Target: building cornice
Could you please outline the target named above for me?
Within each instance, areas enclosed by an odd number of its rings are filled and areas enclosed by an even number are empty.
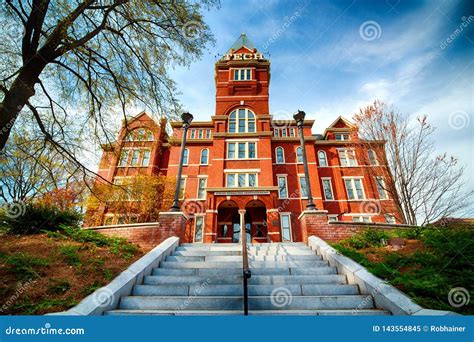
[[[192,123],[191,121],[190,127],[194,127],[192,128],[199,127],[214,127],[214,123],[211,121],[193,121]],[[171,127],[173,128],[177,128],[182,127],[183,123],[178,121],[172,121],[174,122],[170,122]]]
[[[240,187],[236,188],[222,187],[210,187],[206,188],[207,193],[208,192],[244,192],[265,191],[278,191],[278,186],[263,186],[259,187]]]
[[[264,131],[266,132],[243,133],[231,133],[225,132],[215,133],[213,134],[214,138],[238,138],[257,137],[270,137],[272,136],[272,132],[268,131],[269,132]]]

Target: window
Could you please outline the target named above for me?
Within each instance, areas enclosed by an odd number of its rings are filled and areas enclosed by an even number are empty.
[[[277,147],[275,151],[276,157],[276,163],[279,164],[285,164],[284,151],[282,147]]]
[[[290,214],[281,214],[281,226],[282,242],[290,242],[292,241],[291,232],[291,225]]]
[[[240,81],[251,80],[251,69],[244,68],[240,68],[238,69],[234,69],[234,80],[236,81]]]
[[[328,215],[328,222],[337,222],[338,220],[338,215]]]
[[[144,150],[141,162],[141,166],[147,166],[149,165],[150,157],[150,150]]]
[[[386,192],[385,187],[384,181],[382,177],[375,177],[375,178],[377,189],[379,196],[380,199],[387,199],[388,197]]]
[[[371,222],[371,218],[368,216],[353,216],[352,219],[353,222],[362,222],[367,223]]]
[[[350,138],[349,134],[335,134],[335,139],[338,140],[350,140]]]
[[[140,128],[134,130],[127,135],[125,139],[127,141],[153,141],[154,139],[153,134],[150,130],[142,128]]]
[[[394,215],[388,214],[386,215],[385,216],[386,222],[390,224],[396,224],[396,220]]]
[[[184,177],[182,177],[180,181],[180,192],[179,199],[181,200],[185,198],[185,192],[186,182],[186,178]]]
[[[233,111],[229,116],[229,122],[228,131],[231,133],[240,132],[238,133],[251,132],[255,132],[255,116],[253,112],[248,109],[241,108]]]
[[[296,136],[295,132],[295,128],[290,128],[290,137],[295,137]]]
[[[369,151],[368,149],[368,153],[369,161],[370,165],[378,165],[378,162],[376,156],[375,151],[370,149]]]
[[[286,176],[278,176],[277,178],[278,182],[278,186],[279,198],[288,198],[287,180]]]
[[[287,130],[288,129],[285,128],[281,129],[281,137],[287,137]]]
[[[333,200],[334,198],[332,189],[331,178],[322,178],[323,190],[325,198],[325,200]]]
[[[195,137],[196,130],[192,129],[194,130],[189,131],[192,133],[190,133],[191,135],[191,139],[194,139]]]
[[[227,146],[228,153],[227,154],[228,159],[255,159],[256,157],[256,143],[254,142],[230,142]],[[236,155],[236,149],[237,151],[237,158]]]
[[[189,150],[187,149],[184,150],[183,159],[183,163],[181,164],[185,165],[188,165]]]
[[[279,137],[279,129],[274,129],[274,137]]]
[[[319,166],[321,167],[325,167],[328,166],[326,152],[324,151],[318,151]]]
[[[364,194],[362,184],[362,180],[360,179],[350,178],[352,179],[345,179],[344,181],[346,189],[348,199],[352,200],[357,199],[364,199]]]
[[[227,173],[226,177],[226,181],[227,187],[256,187],[257,185],[257,174],[255,173]]]
[[[104,221],[103,225],[105,226],[114,224],[113,223],[113,218],[115,217],[111,216],[106,216],[104,220]]]
[[[132,151],[132,152],[131,166],[137,166],[138,164],[139,157],[140,153],[140,150],[136,149]]]
[[[196,216],[195,219],[195,225],[194,242],[202,242],[203,238],[203,234],[204,218],[203,216]]]
[[[301,147],[297,147],[296,152],[296,159],[297,163],[303,163],[303,154],[302,149]]]
[[[211,137],[211,130],[207,130],[206,133],[206,139],[210,139]]]
[[[119,167],[123,167],[127,166],[128,162],[129,154],[129,150],[127,149],[123,149],[121,152],[120,160],[119,163]]]
[[[209,164],[208,163],[208,157],[209,151],[208,149],[204,149],[202,150],[201,151],[200,164],[205,165]]]
[[[339,155],[340,163],[341,166],[357,166],[357,162],[356,162],[354,150],[347,150],[343,149],[338,151]]]
[[[198,138],[201,139],[203,138],[203,130],[201,130],[203,129],[199,130],[198,134]]]
[[[199,177],[198,180],[198,185],[197,198],[200,199],[205,199],[206,197],[206,191],[205,189],[207,185],[207,178],[205,177]]]
[[[305,176],[299,176],[299,181],[301,197],[307,197],[307,187],[306,180]]]

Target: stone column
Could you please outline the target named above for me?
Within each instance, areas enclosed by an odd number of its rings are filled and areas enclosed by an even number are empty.
[[[324,236],[326,230],[330,228],[329,226],[327,214],[329,212],[326,210],[304,210],[298,218],[300,220],[303,242],[307,243],[310,236]]]
[[[240,239],[239,239],[242,244],[242,234],[246,233],[245,230],[245,216],[246,210],[244,209],[239,209],[238,212],[240,216]]]

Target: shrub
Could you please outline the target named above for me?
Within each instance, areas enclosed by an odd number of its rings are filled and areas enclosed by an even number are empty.
[[[59,251],[65,258],[69,266],[77,266],[81,265],[81,260],[78,251],[81,248],[78,246],[69,245],[65,245],[60,247]]]
[[[47,266],[49,264],[49,260],[42,258],[37,257],[32,255],[20,252],[15,253],[5,257],[6,264],[10,265],[18,278],[22,280],[26,280],[34,278],[38,278],[40,275],[38,272],[39,268]]]
[[[62,224],[73,226],[77,226],[80,222],[82,218],[81,214],[72,210],[61,210],[57,208],[39,204],[29,203],[25,205],[24,214],[17,217],[10,217],[4,212],[0,214],[0,221],[2,225],[8,228],[9,232],[16,234],[36,234],[42,231],[56,231],[60,229],[59,226]]]

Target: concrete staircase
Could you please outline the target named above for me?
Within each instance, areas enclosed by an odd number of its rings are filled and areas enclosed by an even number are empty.
[[[136,285],[131,296],[121,297],[118,310],[106,311],[106,315],[144,314],[149,315],[243,315],[242,261],[241,244],[183,244],[157,268],[153,269],[152,274],[145,277],[142,285]],[[249,314],[332,315],[381,315],[390,313],[375,309],[372,296],[361,295],[357,285],[348,284],[345,276],[338,274],[336,267],[330,267],[328,263],[303,243],[275,243],[271,244],[252,244],[248,246],[249,264],[253,275],[249,281]]]

